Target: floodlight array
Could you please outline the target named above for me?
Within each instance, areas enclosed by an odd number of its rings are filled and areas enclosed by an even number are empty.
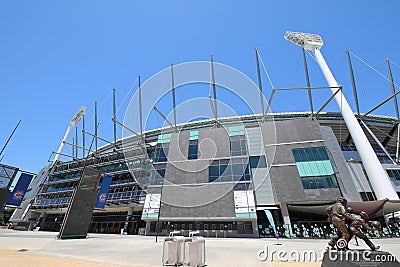
[[[284,38],[308,50],[312,50],[315,47],[319,48],[323,46],[323,41],[320,35],[314,34],[298,32],[293,32],[287,31],[285,34]]]

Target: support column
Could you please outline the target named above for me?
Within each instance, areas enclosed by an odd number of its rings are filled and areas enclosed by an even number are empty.
[[[130,222],[133,212],[133,207],[129,207],[128,214],[127,214],[123,230],[123,233],[121,234],[127,235],[128,233],[129,226]]]
[[[364,133],[363,130],[355,117],[347,101],[342,92],[335,95],[335,99],[351,136],[361,158],[364,167],[378,200],[386,199],[387,198],[391,200],[398,200],[399,198],[386,172],[382,166],[375,152]],[[314,47],[313,51],[314,51],[315,58],[320,67],[323,74],[333,94],[339,86],[328,66],[318,47]]]
[[[37,222],[33,225],[33,229],[31,230],[34,230],[38,227],[40,227],[41,223],[45,217],[46,213],[45,215],[45,212],[41,212],[40,216],[37,220]]]
[[[287,226],[289,230],[289,234],[292,235],[293,231],[292,230],[291,222],[287,205],[287,203],[283,202],[281,202],[280,205],[281,214],[283,218],[284,224],[287,225]]]

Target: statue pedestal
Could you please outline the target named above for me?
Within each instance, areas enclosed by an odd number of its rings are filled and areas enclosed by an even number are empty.
[[[333,250],[329,250],[324,253],[324,256],[322,262],[321,267],[373,267],[377,266],[382,267],[400,267],[400,264],[397,260],[395,256],[390,253],[386,251],[354,250],[341,251]]]

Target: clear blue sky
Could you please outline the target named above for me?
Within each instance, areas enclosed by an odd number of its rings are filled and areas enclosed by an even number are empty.
[[[88,129],[92,129],[93,102],[99,101],[100,125],[100,135],[112,140],[112,104],[110,94],[112,88],[117,88],[117,101],[119,106],[139,74],[145,79],[171,64],[197,60],[208,60],[212,51],[215,61],[227,64],[240,70],[256,81],[254,48],[258,47],[275,87],[305,86],[300,49],[282,38],[286,30],[319,33],[326,42],[322,50],[337,79],[344,87],[344,93],[354,108],[345,52],[347,48],[387,76],[385,59],[389,58],[395,63],[400,64],[398,12],[400,8],[400,2],[396,0],[378,1],[184,1],[160,1],[156,2],[124,0],[116,1],[63,1],[41,0],[36,1],[0,1],[0,90],[1,94],[0,115],[0,147],[2,147],[19,119],[22,123],[4,153],[3,163],[13,165],[25,170],[36,172],[47,163],[51,151],[57,150],[71,117],[80,106],[88,106]],[[362,111],[367,111],[390,94],[390,87],[387,81],[358,60],[353,58]],[[307,106],[306,98],[301,101],[287,95],[277,95],[277,103],[281,100],[282,106],[277,105],[277,111],[293,110],[300,105]],[[312,86],[326,85],[315,63],[308,57]],[[392,104],[375,113],[394,115]],[[400,67],[392,65],[395,80],[400,81]],[[267,98],[271,89],[264,73],[263,82]],[[124,103],[118,113],[119,119],[124,116]],[[329,96],[329,92],[320,98]]]

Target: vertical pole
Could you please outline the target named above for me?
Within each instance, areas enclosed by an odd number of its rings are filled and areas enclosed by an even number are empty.
[[[20,125],[21,121],[20,119],[16,126],[7,140],[5,144],[0,152],[0,156],[2,154],[8,144],[15,132],[19,125]]]
[[[76,138],[72,137],[72,159],[75,160],[75,139]]]
[[[75,126],[75,137],[76,135],[75,139],[76,143],[75,144],[75,155],[77,159],[78,157],[78,128],[79,127]]]
[[[143,130],[142,113],[142,103],[141,86],[141,78],[139,74],[138,79],[138,83],[139,89],[138,87],[139,93],[139,113],[140,119],[139,117],[140,121],[140,135],[143,142]]]
[[[83,128],[82,135],[82,156],[84,159],[85,155],[85,115],[83,115],[82,120],[82,130]]]
[[[116,138],[117,131],[116,126],[117,128],[116,123],[116,90],[114,87],[113,92],[113,122],[114,126],[113,124],[114,130],[114,145],[115,149],[117,145],[117,136]]]
[[[215,75],[214,70],[213,57],[211,53],[210,55],[211,70],[212,80],[213,92],[214,102],[215,116],[215,120],[219,119],[218,118],[217,105],[217,97],[215,81]]]
[[[94,124],[95,129],[94,127],[95,141],[95,151],[97,154],[98,144],[97,136],[98,134],[98,129],[97,112],[97,100],[94,104],[94,122],[95,126]]]
[[[313,118],[314,114],[313,107],[312,96],[310,82],[309,76],[308,67],[306,59],[305,50],[306,49],[302,48],[302,52],[303,58],[304,68],[306,80],[306,82],[308,90],[308,94],[310,106],[311,115]]]
[[[396,148],[396,162],[399,162],[399,150],[400,134],[400,122],[398,121],[397,133]]]
[[[394,82],[390,65],[390,62],[388,58],[386,61],[388,67],[388,71],[390,82],[393,98],[396,114],[398,121],[398,131],[396,143],[396,162],[400,161],[399,160],[399,140],[400,120],[399,110],[398,105],[397,98],[394,85],[395,85]]]
[[[390,82],[393,98],[393,100],[395,108],[397,118],[398,120],[400,116],[399,114],[399,110],[398,105],[397,98],[395,90],[395,83],[394,83],[389,59],[387,59],[386,62],[388,67],[388,71]]]
[[[259,88],[260,92],[260,97],[262,112],[263,116],[265,115],[264,102],[263,92],[262,85],[261,74],[260,74],[259,57],[258,50],[257,48],[255,49],[256,55],[256,63],[257,67],[258,83]]]
[[[172,93],[173,108],[174,122],[175,131],[177,131],[176,120],[177,122],[176,117],[176,98],[175,94],[174,79],[173,64],[171,64],[171,71]]]
[[[366,172],[377,197],[378,200],[385,199],[398,200],[399,198],[386,172],[383,168],[375,152],[362,129],[341,90],[335,95],[335,99],[351,136],[359,154]],[[314,47],[313,51],[314,51],[315,58],[328,84],[331,89],[332,93],[336,93],[335,88],[339,87],[339,85],[335,79],[320,51],[318,47]]]
[[[357,114],[360,119],[360,111],[359,106],[358,95],[357,93],[355,79],[353,70],[351,60],[350,55],[348,50],[346,50],[346,52],[348,60],[350,74],[352,85],[353,92],[356,105],[357,113]]]

